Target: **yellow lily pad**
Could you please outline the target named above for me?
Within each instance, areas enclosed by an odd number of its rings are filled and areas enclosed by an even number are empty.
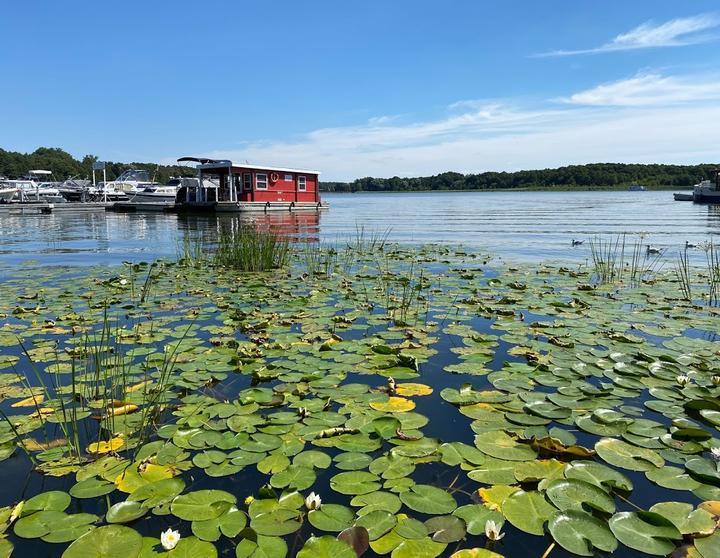
[[[401,384],[397,384],[396,388],[396,392],[400,395],[408,397],[413,396],[424,396],[429,395],[433,392],[432,388],[424,384],[416,383],[403,383]]]
[[[153,482],[166,479],[171,478],[175,475],[176,470],[170,466],[163,466],[149,463],[137,464],[129,467],[122,473],[116,477],[115,482],[118,489],[123,492],[131,493],[140,487]],[[139,472],[138,467],[141,469]]]
[[[35,396],[31,396],[11,404],[11,407],[15,408],[26,407],[34,407],[38,405],[44,401],[44,394],[40,394]]]
[[[115,451],[124,446],[125,442],[123,438],[119,437],[116,437],[107,442],[102,441],[89,444],[87,449],[88,453],[99,454],[103,454]]]
[[[502,512],[502,504],[505,499],[512,494],[520,489],[519,487],[506,485],[497,485],[487,488],[482,488],[477,491],[484,505],[490,509]]]
[[[403,397],[389,397],[387,401],[374,401],[370,403],[370,407],[376,410],[384,412],[407,412],[413,410],[416,404],[412,401]]]

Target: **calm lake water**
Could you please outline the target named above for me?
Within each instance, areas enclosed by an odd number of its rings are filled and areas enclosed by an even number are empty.
[[[390,240],[405,243],[459,243],[475,249],[485,250],[511,261],[567,260],[582,261],[590,257],[588,244],[571,248],[572,239],[586,240],[595,235],[614,235],[620,233],[646,233],[645,242],[668,250],[664,256],[671,262],[686,240],[694,243],[706,241],[720,232],[720,207],[673,201],[672,192],[659,192],[465,192],[324,194],[331,210],[320,214],[284,214],[255,217],[295,236],[311,241],[340,242],[355,236],[361,227],[367,234],[387,234]],[[45,215],[0,215],[0,262],[12,265],[31,259],[43,264],[106,264],[176,256],[178,244],[188,235],[212,239],[220,223],[239,222],[239,216],[182,216],[171,214],[127,214],[96,212]],[[698,250],[692,252],[696,261],[704,260],[704,254]]]

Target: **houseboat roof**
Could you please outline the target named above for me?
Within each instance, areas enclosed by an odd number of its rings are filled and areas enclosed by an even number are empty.
[[[220,169],[230,167],[258,170],[264,170],[280,172],[320,175],[322,173],[316,170],[300,169],[262,165],[246,163],[235,163],[229,160],[220,160],[205,158],[187,157],[183,157],[176,160],[179,162],[198,162],[197,169]]]

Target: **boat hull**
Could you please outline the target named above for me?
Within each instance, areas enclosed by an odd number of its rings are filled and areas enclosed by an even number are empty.
[[[329,209],[329,205],[325,203],[305,202],[188,202],[175,205],[175,211],[188,212],[205,212],[228,213],[263,213],[283,211],[286,212],[315,212]]]
[[[132,197],[130,201],[134,203],[162,203],[166,204],[171,203],[175,203],[175,194],[160,194],[139,192]]]
[[[11,201],[15,197],[17,193],[17,189],[9,188],[0,188],[0,202],[7,203]]]

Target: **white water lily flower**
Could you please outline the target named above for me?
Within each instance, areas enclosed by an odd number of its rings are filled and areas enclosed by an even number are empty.
[[[485,524],[485,534],[488,539],[493,541],[497,541],[503,538],[505,534],[501,532],[501,527],[493,520],[488,520]]]
[[[711,455],[714,460],[720,462],[720,447],[715,447],[711,448]]]
[[[720,386],[720,376],[716,375],[713,375],[711,379],[713,385],[718,386]]]
[[[305,505],[308,510],[316,510],[320,509],[321,505],[321,500],[320,496],[313,492],[312,492],[305,498]]]
[[[687,375],[678,375],[676,378],[677,383],[681,386],[685,386],[690,381],[690,377]]]
[[[171,550],[175,548],[179,541],[181,537],[179,531],[175,531],[169,528],[167,530],[161,533],[160,538],[162,546],[166,550]]]

